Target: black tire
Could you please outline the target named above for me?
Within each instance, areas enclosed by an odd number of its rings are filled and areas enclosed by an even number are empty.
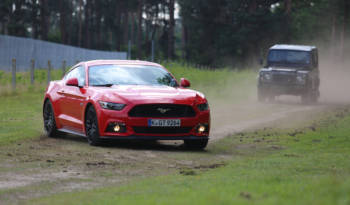
[[[59,137],[59,133],[57,130],[54,112],[52,104],[50,101],[51,100],[47,100],[44,105],[43,111],[43,115],[44,129],[48,137],[50,137],[54,138]]]
[[[185,144],[187,148],[194,150],[202,150],[206,147],[208,143],[208,139],[200,139],[196,140],[184,140],[184,144]]]
[[[95,146],[101,145],[101,141],[99,133],[98,121],[96,112],[93,106],[89,106],[86,112],[85,121],[85,128],[87,140],[90,145]]]

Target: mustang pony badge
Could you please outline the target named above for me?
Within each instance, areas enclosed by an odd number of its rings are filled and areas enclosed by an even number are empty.
[[[162,114],[163,114],[171,110],[170,108],[166,109],[162,108],[157,108],[158,111]]]

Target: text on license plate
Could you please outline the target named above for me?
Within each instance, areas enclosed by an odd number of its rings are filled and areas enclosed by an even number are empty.
[[[180,127],[181,125],[181,120],[179,119],[148,119],[148,126],[151,127]]]

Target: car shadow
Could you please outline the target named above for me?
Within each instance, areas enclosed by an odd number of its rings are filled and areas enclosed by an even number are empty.
[[[124,140],[118,139],[104,139],[100,145],[98,146],[104,148],[109,148],[113,149],[116,148],[120,149],[143,150],[163,151],[170,152],[168,151],[175,152],[198,152],[202,153],[209,152],[206,150],[198,150],[190,149],[184,145],[184,144],[181,140],[177,141],[152,140],[130,140],[122,139]],[[86,138],[83,137],[70,134],[63,134],[60,136],[60,140],[71,141],[75,141],[73,142],[88,144]]]

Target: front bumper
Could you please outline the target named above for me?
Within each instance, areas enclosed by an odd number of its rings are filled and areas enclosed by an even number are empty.
[[[301,95],[307,92],[307,87],[306,85],[298,84],[283,84],[265,83],[259,83],[258,88],[259,89],[263,90],[265,93],[269,93],[277,95],[284,95],[282,94],[289,95]]]
[[[128,110],[122,111],[116,111],[112,110],[100,109],[98,112],[100,137],[108,139],[131,139],[164,140],[176,140],[199,139],[208,139],[210,130],[210,110],[196,113],[196,117],[170,118],[164,118],[165,119],[181,119],[181,128],[191,128],[184,133],[178,133],[176,129],[174,133],[145,133],[135,132],[134,127],[141,127],[148,128],[148,119],[164,119],[162,118],[130,117],[128,115]],[[108,126],[114,123],[119,123],[125,125],[125,131],[117,133],[108,131]],[[207,130],[202,133],[198,133],[197,128],[199,124],[203,125],[204,123],[207,127]]]

